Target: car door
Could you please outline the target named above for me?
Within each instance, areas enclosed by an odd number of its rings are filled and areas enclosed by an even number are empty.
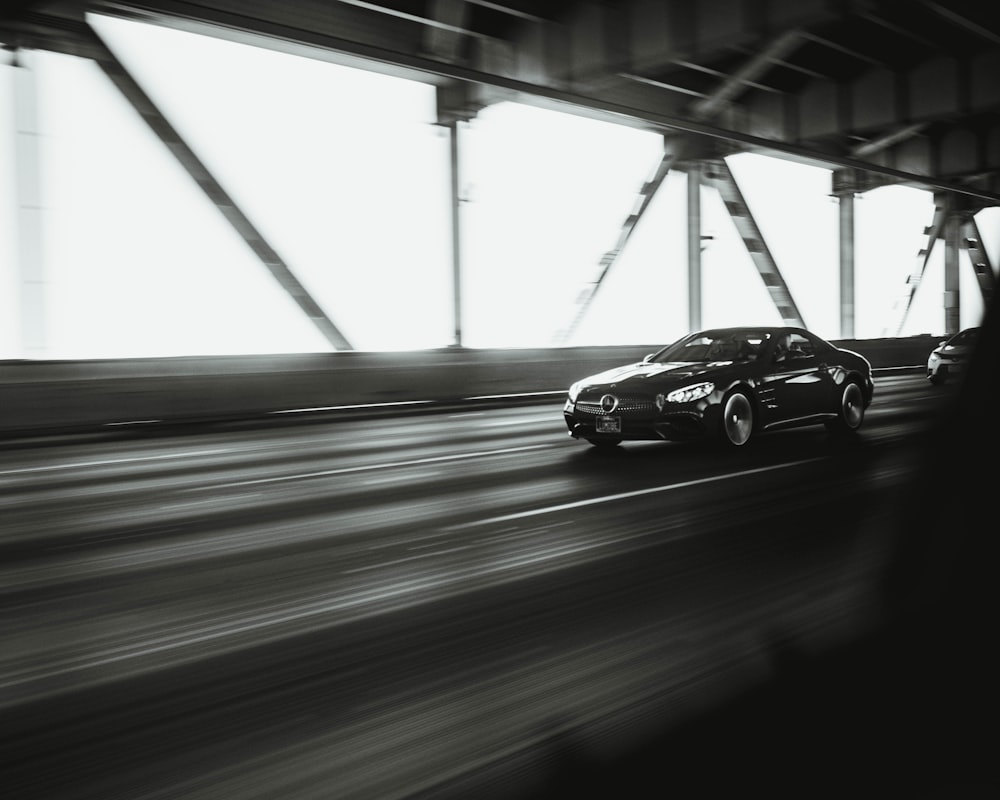
[[[825,351],[818,347],[814,341],[799,333],[791,333],[783,336],[776,345],[769,370],[764,378],[761,395],[764,400],[766,415],[765,424],[769,425],[809,418],[831,411],[834,392],[833,380],[824,357]]]

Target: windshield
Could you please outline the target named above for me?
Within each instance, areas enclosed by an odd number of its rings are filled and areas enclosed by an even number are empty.
[[[947,341],[947,345],[951,347],[958,347],[956,346],[968,347],[974,345],[977,333],[979,328],[971,328],[963,331],[955,335]]]
[[[726,330],[701,332],[685,337],[659,351],[650,358],[652,363],[754,360],[762,353],[770,336],[768,332],[753,330]]]

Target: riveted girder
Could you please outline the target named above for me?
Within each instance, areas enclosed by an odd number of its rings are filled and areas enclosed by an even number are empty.
[[[335,350],[353,350],[350,343],[281,257],[247,216],[138,83],[96,32],[88,24],[79,32],[87,46],[87,52],[142,118],[260,260],[279,284],[301,308]]]
[[[703,175],[705,182],[717,189],[764,283],[773,302],[785,324],[804,327],[803,318],[738,185],[727,163],[721,159],[708,162]]]
[[[943,238],[946,247],[945,260],[946,280],[945,297],[946,333],[956,333],[960,323],[958,318],[960,282],[958,276],[960,251],[965,250],[969,257],[984,305],[988,307],[992,302],[996,284],[996,276],[976,222],[973,209],[967,207],[953,196],[943,193],[935,195],[935,210],[932,223],[923,229],[928,243],[919,251],[917,264],[912,274],[907,278],[903,293],[896,305],[897,319],[894,328],[895,335],[901,335],[916,293],[926,272],[932,252],[938,240]]]
[[[679,154],[676,141],[665,137],[663,155],[650,176],[639,189],[631,211],[623,223],[614,247],[600,258],[598,274],[593,282],[584,287],[577,299],[573,318],[569,326],[559,334],[559,343],[563,344],[569,340],[586,314],[595,296],[609,272],[623,251],[636,226],[648,208],[655,194],[666,179],[669,172],[678,159]]]
[[[983,245],[981,233],[974,217],[970,216],[963,224],[961,243],[968,253],[982,296],[984,303],[987,307],[992,303],[996,282],[996,276],[988,253]]]
[[[895,307],[897,317],[893,327],[893,333],[898,336],[902,331],[912,305],[913,299],[926,271],[932,251],[936,242],[943,234],[947,211],[946,205],[938,198],[931,224],[925,227],[923,232],[927,239],[927,245],[918,252],[918,261],[913,271],[907,279],[902,294]]]

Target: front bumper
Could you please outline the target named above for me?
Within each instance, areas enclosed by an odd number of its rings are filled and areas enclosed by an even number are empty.
[[[943,380],[949,377],[959,375],[963,370],[963,362],[943,359],[939,358],[928,363],[926,374],[927,379],[938,379]]]
[[[719,426],[719,407],[699,402],[682,407],[653,413],[617,415],[621,429],[613,433],[597,432],[598,414],[582,411],[567,399],[564,409],[564,419],[569,435],[576,439],[595,440],[672,441],[686,441],[706,437]]]

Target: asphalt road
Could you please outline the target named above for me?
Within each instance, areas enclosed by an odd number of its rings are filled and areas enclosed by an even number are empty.
[[[789,654],[820,653],[860,635],[879,618],[877,587],[891,546],[882,523],[894,512],[924,427],[948,394],[917,375],[880,378],[875,402],[858,437],[838,440],[820,427],[772,433],[735,452],[705,444],[635,443],[606,454],[567,437],[558,402],[510,408],[271,426],[216,426],[155,436],[114,435],[9,444],[0,453],[0,626],[0,700],[5,798],[358,798],[539,796],[567,766],[606,763],[775,674]]]

